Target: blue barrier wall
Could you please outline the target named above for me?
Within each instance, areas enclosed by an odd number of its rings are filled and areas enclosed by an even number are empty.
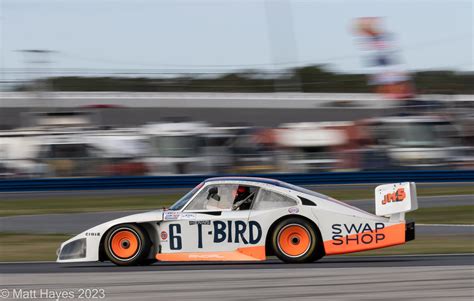
[[[0,180],[0,192],[44,191],[65,190],[132,189],[190,188],[201,182],[212,175],[189,175],[187,176],[155,176],[133,177],[106,177],[84,178],[59,178],[16,180],[12,179]],[[454,171],[395,171],[373,172],[341,172],[302,174],[265,174],[251,175],[257,177],[265,177],[284,181],[292,184],[299,185],[334,184],[352,184],[375,183],[379,184],[396,182],[413,181],[419,183],[426,182],[474,182],[474,170],[458,170]]]

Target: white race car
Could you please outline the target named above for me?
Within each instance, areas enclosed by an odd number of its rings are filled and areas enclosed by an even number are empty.
[[[156,261],[244,261],[265,260],[268,256],[275,255],[282,260],[290,263],[311,262],[328,255],[349,253],[398,245],[414,239],[414,222],[405,222],[405,212],[417,210],[416,186],[410,182],[382,185],[375,188],[376,216],[319,193],[280,181],[270,179],[242,177],[209,178],[197,186],[168,209],[152,211],[120,218],[94,227],[64,242],[58,250],[58,262],[111,261],[118,265],[128,265],[149,264]]]

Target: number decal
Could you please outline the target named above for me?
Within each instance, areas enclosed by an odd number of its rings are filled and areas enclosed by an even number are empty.
[[[182,239],[180,235],[178,234],[181,234],[181,225],[179,224],[170,224],[169,227],[169,233],[170,249],[173,250],[181,250],[182,248]]]
[[[256,221],[251,221],[247,222],[242,220],[230,221],[223,221],[217,220],[213,221],[208,220],[204,221],[189,221],[189,226],[197,226],[192,231],[197,237],[197,248],[202,250],[205,246],[206,238],[210,239],[215,244],[227,243],[232,244],[256,245],[262,240],[263,232],[261,225]],[[169,229],[167,237],[169,242],[169,246],[170,250],[182,250],[183,246],[182,235],[182,225],[178,223],[169,224]],[[166,231],[161,232],[162,241],[166,241]],[[190,233],[185,233],[189,235]]]

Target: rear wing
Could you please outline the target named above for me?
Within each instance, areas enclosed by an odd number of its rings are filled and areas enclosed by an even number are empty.
[[[414,182],[404,182],[400,183],[388,184],[377,186],[375,190],[375,200],[376,204],[375,207],[376,215],[381,216],[389,216],[391,221],[405,221],[405,213],[418,209],[418,205],[416,191],[416,186]]]

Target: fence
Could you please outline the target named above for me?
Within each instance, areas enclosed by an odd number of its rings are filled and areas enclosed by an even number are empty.
[[[185,176],[146,176],[124,177],[102,177],[80,178],[56,178],[34,179],[10,179],[0,180],[0,192],[52,191],[71,190],[99,190],[122,189],[153,189],[176,188],[189,188],[194,186],[201,182],[205,179],[211,177],[210,175],[189,175]],[[326,172],[306,174],[263,174],[257,175],[253,174],[254,177],[262,177],[275,179],[298,185],[339,184],[389,183],[396,182],[412,181],[420,183],[463,182],[474,182],[474,170],[431,171],[396,171],[374,172]]]

